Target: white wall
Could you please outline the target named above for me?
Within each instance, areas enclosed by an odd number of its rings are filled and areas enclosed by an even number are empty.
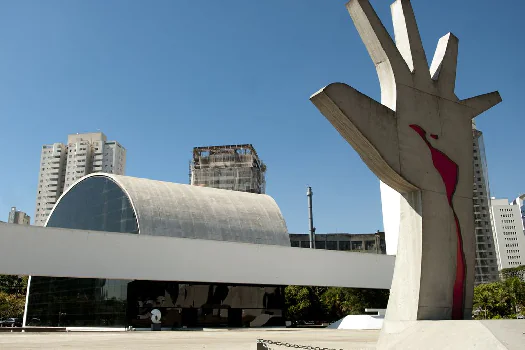
[[[363,253],[355,253],[275,246],[180,238],[50,228],[5,224],[0,222],[0,274],[123,279],[169,280],[289,285],[308,285],[375,288],[390,289],[395,257]]]

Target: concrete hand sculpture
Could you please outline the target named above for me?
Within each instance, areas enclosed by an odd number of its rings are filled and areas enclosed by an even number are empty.
[[[473,155],[472,118],[502,101],[499,92],[494,92],[463,100],[458,99],[455,94],[455,85],[458,45],[458,39],[450,33],[440,39],[429,70],[410,0],[397,0],[391,6],[395,37],[395,44],[367,0],[350,0],[346,6],[376,68],[381,88],[381,104],[345,84],[333,83],[314,94],[310,99],[343,137],[359,154],[366,164],[380,180],[402,194],[400,234],[395,268],[386,320],[462,319],[471,317],[474,279],[475,243],[473,209]]]

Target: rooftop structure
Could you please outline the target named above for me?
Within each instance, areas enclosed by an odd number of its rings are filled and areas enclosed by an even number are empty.
[[[193,156],[190,166],[190,184],[197,186],[208,187],[261,194],[265,192],[265,176],[266,166],[259,158],[254,148],[251,144],[243,144],[241,145],[207,146],[203,147],[195,147],[193,150]]]

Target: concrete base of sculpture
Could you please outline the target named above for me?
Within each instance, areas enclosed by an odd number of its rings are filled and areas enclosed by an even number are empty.
[[[475,349],[479,350],[514,349],[523,349],[525,342],[525,320],[462,320],[454,321],[450,320],[434,321],[393,321],[385,320],[376,349],[389,349],[418,350],[423,349],[427,350],[434,349]]]

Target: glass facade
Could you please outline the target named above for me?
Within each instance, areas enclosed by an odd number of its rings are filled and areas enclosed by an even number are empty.
[[[47,223],[46,227],[54,227],[100,231],[128,233],[138,234],[138,229],[137,218],[128,197],[122,189],[108,177],[96,176],[94,177],[89,177],[70,189],[57,205]]]
[[[193,283],[164,282],[160,281],[134,281],[128,284],[128,305],[129,325],[138,328],[150,327],[151,309],[160,309],[162,316],[161,322],[163,327],[179,328],[184,326],[189,327],[223,326],[236,327],[245,327],[267,325],[284,325],[282,312],[284,305],[284,287]]]
[[[151,281],[137,281],[82,278],[31,277],[26,319],[27,326],[98,327],[150,327],[150,311],[155,308],[162,312],[162,327],[243,326],[283,325],[284,292],[283,287],[267,286]],[[102,176],[88,177],[70,189],[59,202],[49,219],[47,226],[66,228],[139,234],[136,215],[126,194],[112,179]]]

